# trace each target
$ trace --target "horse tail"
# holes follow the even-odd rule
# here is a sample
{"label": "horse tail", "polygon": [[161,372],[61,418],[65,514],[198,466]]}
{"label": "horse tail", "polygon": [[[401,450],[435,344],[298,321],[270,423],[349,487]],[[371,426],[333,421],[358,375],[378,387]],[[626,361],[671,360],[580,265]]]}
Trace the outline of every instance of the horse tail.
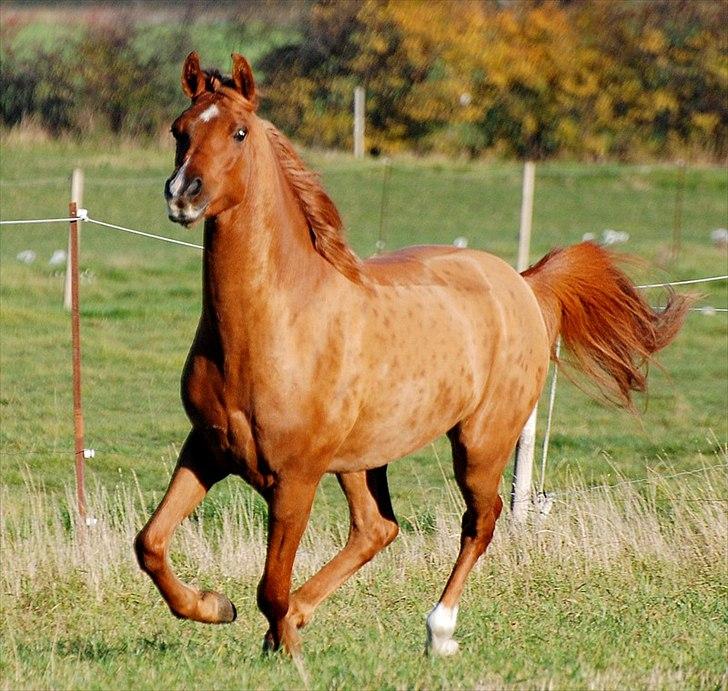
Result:
{"label": "horse tail", "polygon": [[615,254],[593,243],[585,242],[570,247],[554,249],[522,274],[536,296],[542,311],[552,348],[559,334],[571,357],[567,363],[588,376],[605,399],[634,411],[631,393],[646,391],[647,370],[653,354],[668,345],[677,335],[695,298],[670,292],[665,308],[657,311],[649,305],[629,278],[617,267]]}

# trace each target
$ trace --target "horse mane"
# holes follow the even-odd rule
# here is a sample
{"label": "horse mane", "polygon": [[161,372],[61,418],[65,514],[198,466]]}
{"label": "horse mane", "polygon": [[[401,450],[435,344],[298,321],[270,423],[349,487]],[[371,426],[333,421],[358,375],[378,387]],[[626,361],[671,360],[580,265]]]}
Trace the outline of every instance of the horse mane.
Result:
{"label": "horse mane", "polygon": [[298,200],[309,226],[314,249],[339,272],[355,283],[362,284],[366,283],[362,262],[346,243],[344,233],[342,220],[334,203],[322,187],[318,174],[308,169],[287,138],[271,122],[263,121],[267,135],[285,176]]}
{"label": "horse mane", "polygon": [[213,91],[219,91],[221,86],[230,89],[235,90],[236,86],[234,81],[231,76],[225,75],[219,70],[214,68],[206,68],[203,72],[206,82],[208,90]]}

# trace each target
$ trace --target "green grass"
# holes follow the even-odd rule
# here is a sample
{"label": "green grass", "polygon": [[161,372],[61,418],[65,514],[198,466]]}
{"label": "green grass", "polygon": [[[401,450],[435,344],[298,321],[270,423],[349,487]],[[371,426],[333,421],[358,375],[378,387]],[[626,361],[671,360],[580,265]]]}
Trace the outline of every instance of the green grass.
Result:
{"label": "green grass", "polygon": [[[301,683],[286,660],[260,660],[258,649],[263,626],[252,596],[262,564],[260,543],[249,556],[251,536],[243,531],[235,555],[214,547],[218,528],[246,501],[261,527],[265,510],[241,483],[231,479],[215,489],[198,514],[216,557],[192,565],[185,544],[174,552],[185,577],[228,589],[242,615],[235,627],[211,628],[175,621],[130,561],[128,542],[162,492],[188,426],[179,401],[179,375],[196,325],[200,302],[200,253],[88,225],[81,229],[81,289],[86,445],[98,451],[86,470],[94,494],[141,492],[140,504],[109,535],[116,548],[103,573],[73,545],[66,500],[73,474],[69,316],[61,309],[63,270],[46,265],[53,251],[66,246],[66,226],[3,227],[0,231],[0,448],[4,547],[37,556],[5,570],[2,605],[6,629],[0,654],[0,684],[5,687],[290,687]],[[725,554],[711,562],[647,548],[650,536],[679,527],[676,519],[696,504],[675,489],[702,492],[700,507],[725,507],[725,473],[717,473],[707,495],[702,474],[633,486],[638,497],[650,503],[649,520],[633,523],[622,513],[623,533],[644,529],[645,539],[592,569],[588,548],[594,528],[614,517],[602,505],[590,506],[599,520],[580,522],[585,533],[573,532],[573,515],[557,504],[544,529],[572,538],[571,549],[550,553],[534,544],[511,546],[504,521],[491,560],[480,567],[468,589],[458,633],[464,652],[458,662],[431,662],[421,658],[423,616],[445,582],[457,542],[447,444],[441,440],[392,466],[390,484],[403,535],[380,560],[323,607],[305,636],[306,661],[314,687],[595,687],[725,687],[725,631],[719,620],[726,596]],[[668,475],[726,462],[726,315],[694,314],[651,374],[651,394],[641,420],[592,401],[562,377],[559,383],[546,489],[561,489]],[[691,167],[686,176],[682,253],[675,263],[668,262],[677,173],[669,166],[630,166],[551,163],[538,166],[532,256],[610,228],[631,233],[625,249],[646,259],[651,267],[636,269],[635,280],[650,282],[726,273],[726,252],[711,245],[710,230],[728,226],[725,170]],[[141,148],[123,141],[31,143],[6,135],[0,165],[0,206],[2,219],[66,215],[69,171],[79,165],[86,173],[84,204],[95,218],[199,243],[199,230],[186,231],[167,222],[161,187],[172,166],[172,146]],[[467,237],[469,244],[515,260],[522,169],[517,163],[451,163],[402,159],[393,161],[383,227],[386,248]],[[342,211],[352,244],[364,256],[372,253],[379,236],[383,162],[355,162],[346,155],[307,153]],[[302,559],[306,573],[346,532],[345,508],[334,480],[326,478],[313,511],[311,559]],[[701,304],[728,307],[726,283],[700,285]],[[22,523],[51,526],[29,542],[15,542]],[[40,568],[43,552],[67,554],[69,567]],[[38,253],[33,265],[20,264],[15,255],[28,248]],[[669,545],[679,552],[686,536],[678,531]]]}
{"label": "green grass", "polygon": [[[312,688],[595,688],[724,688],[726,642],[724,540],[727,523],[723,507],[709,501],[724,485],[723,473],[704,473],[699,490],[676,489],[657,481],[652,489],[665,493],[669,515],[629,487],[576,500],[567,497],[548,521],[514,537],[501,528],[486,560],[472,572],[457,630],[463,652],[453,660],[432,660],[422,657],[424,613],[436,596],[453,560],[457,542],[459,505],[446,502],[439,506],[434,527],[404,530],[399,540],[323,605],[304,635],[304,663]],[[238,486],[230,503],[209,502],[226,512],[219,522],[197,517],[180,528],[172,560],[181,576],[204,587],[219,587],[234,599],[240,616],[234,626],[210,627],[175,620],[133,563],[129,547],[136,525],[146,515],[145,500],[124,487],[112,492],[92,492],[91,505],[100,522],[81,544],[67,527],[68,500],[57,501],[37,489],[27,487],[28,506],[21,517],[3,514],[2,542],[17,556],[2,570],[2,615],[9,625],[0,643],[0,683],[5,688],[301,688],[302,680],[288,659],[261,657],[259,649],[264,623],[255,606],[255,587],[265,547],[264,520],[253,499]],[[315,526],[306,534],[298,559],[298,582],[313,572],[342,541],[342,528]]]}

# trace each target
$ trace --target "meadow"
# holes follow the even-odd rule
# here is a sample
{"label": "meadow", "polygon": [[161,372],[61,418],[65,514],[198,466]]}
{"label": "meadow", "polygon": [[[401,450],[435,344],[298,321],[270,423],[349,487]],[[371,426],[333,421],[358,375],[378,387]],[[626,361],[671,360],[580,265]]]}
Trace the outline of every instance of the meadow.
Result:
{"label": "meadow", "polygon": [[[423,658],[424,615],[440,593],[456,552],[460,505],[451,477],[448,446],[442,439],[390,467],[390,487],[403,534],[389,549],[323,605],[304,636],[305,662],[313,688],[726,688],[726,626],[726,488],[727,315],[693,312],[677,341],[660,356],[640,418],[597,402],[560,377],[545,489],[557,492],[553,511],[522,534],[511,534],[505,514],[487,559],[474,571],[464,598],[458,633],[463,652],[456,661]],[[2,566],[0,688],[66,688],[297,687],[304,683],[286,658],[261,658],[258,647],[265,627],[253,600],[264,548],[265,506],[242,482],[230,479],[216,488],[175,540],[173,560],[183,578],[228,592],[241,614],[234,626],[213,628],[175,620],[132,560],[130,541],[163,491],[188,426],[179,401],[179,376],[196,324],[200,302],[200,252],[88,225],[81,227],[81,290],[86,446],[97,450],[87,467],[90,502],[98,522],[82,544],[74,536],[69,316],[62,309],[63,267],[47,265],[54,250],[65,248],[67,229],[62,225],[5,227],[0,231],[0,424]],[[674,165],[633,166],[552,162],[537,166],[532,257],[611,228],[631,234],[623,249],[646,260],[630,269],[637,282],[659,282],[726,273],[726,252],[710,240],[711,230],[728,225],[726,170],[688,167],[685,181],[681,254],[670,256],[677,174]],[[342,210],[351,243],[363,257],[373,253],[380,237],[386,249],[423,242],[451,243],[456,238],[514,261],[519,217],[521,166],[516,163],[394,159],[381,214],[384,162],[313,151],[305,154]],[[0,172],[1,219],[65,216],[70,169],[79,165],[86,174],[84,204],[92,218],[200,243],[200,229],[183,230],[167,222],[161,188],[172,166],[172,142],[144,146],[123,142],[36,142],[17,133],[4,136]],[[331,555],[347,534],[346,510],[334,479],[323,482],[297,565],[297,583]],[[697,285],[701,305],[728,306],[726,283]],[[36,261],[25,265],[15,257],[30,248]]]}

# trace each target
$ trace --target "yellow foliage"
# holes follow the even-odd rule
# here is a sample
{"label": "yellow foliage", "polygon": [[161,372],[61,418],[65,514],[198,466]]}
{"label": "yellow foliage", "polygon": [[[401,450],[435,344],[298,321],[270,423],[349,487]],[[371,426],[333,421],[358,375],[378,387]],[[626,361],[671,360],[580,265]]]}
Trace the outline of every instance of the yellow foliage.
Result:
{"label": "yellow foliage", "polygon": [[691,115],[691,122],[697,130],[706,136],[711,136],[720,124],[720,118],[714,113],[702,113],[698,112]]}
{"label": "yellow foliage", "polygon": [[628,156],[630,147],[638,151],[672,152],[678,140],[693,145],[698,137],[711,152],[728,149],[728,108],[725,91],[728,69],[725,41],[720,42],[720,12],[661,0],[649,3],[522,1],[500,4],[478,0],[352,0],[317,3],[301,47],[302,62],[289,64],[269,84],[277,99],[273,109],[284,114],[295,135],[314,142],[348,147],[351,140],[351,94],[355,84],[367,87],[367,136],[371,144],[389,151],[405,147],[454,151],[458,146],[474,155],[484,150],[533,158],[567,153],[592,157]]}
{"label": "yellow foliage", "polygon": [[658,55],[664,52],[667,46],[666,39],[660,30],[652,28],[646,31],[640,43],[643,50],[654,55]]}

